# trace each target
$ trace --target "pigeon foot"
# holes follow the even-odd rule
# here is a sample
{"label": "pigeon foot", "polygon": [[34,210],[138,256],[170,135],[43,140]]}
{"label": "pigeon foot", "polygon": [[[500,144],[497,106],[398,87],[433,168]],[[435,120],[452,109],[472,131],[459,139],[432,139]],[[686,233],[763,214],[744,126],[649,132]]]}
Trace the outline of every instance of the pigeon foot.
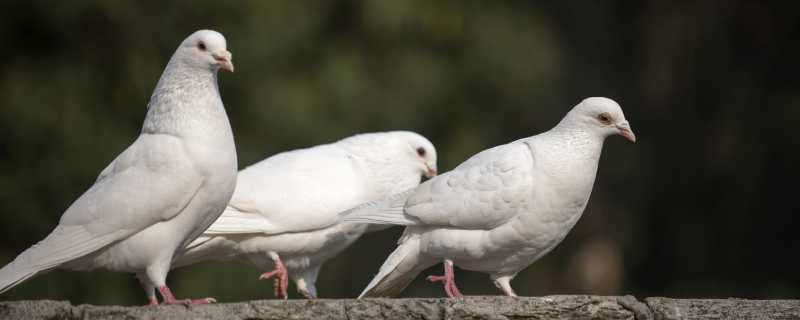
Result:
{"label": "pigeon foot", "polygon": [[[189,305],[208,304],[218,302],[213,298],[207,298],[194,300],[190,299],[180,300],[175,299],[167,286],[164,286],[157,288],[161,294],[164,300],[161,304],[156,305]],[[153,301],[151,299],[150,305],[153,305]]]}
{"label": "pigeon foot", "polygon": [[277,254],[271,253],[270,255],[274,262],[275,263],[276,269],[272,271],[265,273],[259,277],[260,280],[264,280],[269,278],[275,275],[274,284],[274,294],[276,298],[281,299],[288,299],[288,295],[287,292],[289,279],[288,278],[288,272],[280,259]]}
{"label": "pigeon foot", "polygon": [[453,264],[451,260],[445,259],[444,263],[445,267],[445,276],[429,276],[426,280],[434,282],[441,281],[444,283],[445,291],[450,298],[463,296],[457,288],[454,279]]}

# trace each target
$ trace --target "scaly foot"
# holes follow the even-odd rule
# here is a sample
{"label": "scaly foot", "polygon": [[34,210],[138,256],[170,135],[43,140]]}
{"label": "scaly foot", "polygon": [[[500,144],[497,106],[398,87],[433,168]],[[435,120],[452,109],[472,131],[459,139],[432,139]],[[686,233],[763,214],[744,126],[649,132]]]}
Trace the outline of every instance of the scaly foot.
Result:
{"label": "scaly foot", "polygon": [[458,297],[463,296],[456,287],[454,279],[453,264],[451,260],[445,259],[444,263],[445,269],[445,276],[429,276],[426,280],[434,282],[440,281],[444,282],[445,290],[449,297]]}
{"label": "scaly foot", "polygon": [[189,299],[181,300],[176,300],[172,294],[167,286],[164,286],[157,288],[161,294],[164,300],[160,305],[187,305],[208,304],[218,302],[213,298],[208,298],[193,300]]}
{"label": "scaly foot", "polygon": [[288,278],[288,272],[279,257],[275,254],[271,254],[271,257],[275,263],[276,269],[261,275],[259,279],[263,280],[275,276],[274,283],[274,294],[276,298],[281,299],[288,299],[287,291],[289,279]]}

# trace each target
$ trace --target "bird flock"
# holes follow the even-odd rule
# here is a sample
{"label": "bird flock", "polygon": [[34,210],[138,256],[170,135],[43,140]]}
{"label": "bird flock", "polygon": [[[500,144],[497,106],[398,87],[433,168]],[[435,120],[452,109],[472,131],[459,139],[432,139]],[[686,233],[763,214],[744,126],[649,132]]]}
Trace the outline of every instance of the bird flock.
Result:
{"label": "bird flock", "polygon": [[[273,279],[275,297],[286,300],[289,278],[295,282],[299,292],[309,299],[318,298],[315,282],[322,265],[355,242],[363,233],[380,231],[394,225],[406,226],[397,248],[387,259],[360,297],[395,297],[426,268],[443,262],[444,274],[429,276],[428,281],[442,282],[448,297],[461,296],[454,278],[453,267],[484,272],[505,295],[517,296],[509,283],[520,271],[558,246],[581,216],[591,194],[605,137],[619,134],[635,142],[635,137],[619,105],[609,98],[588,98],[576,105],[552,130],[479,152],[451,171],[438,175],[436,149],[428,139],[409,130],[360,134],[328,144],[276,154],[238,172],[233,133],[218,91],[217,76],[218,69],[235,70],[223,36],[215,31],[201,29],[184,40],[169,61],[151,97],[140,136],[103,171],[92,186],[66,210],[55,229],[46,238],[25,251],[0,270],[0,294],[36,276],[60,268],[83,271],[101,268],[134,273],[141,283],[150,305],[185,305],[217,302],[212,298],[176,300],[165,283],[169,270],[207,260],[238,261],[266,271],[259,279]],[[420,184],[423,174],[430,179]]]}

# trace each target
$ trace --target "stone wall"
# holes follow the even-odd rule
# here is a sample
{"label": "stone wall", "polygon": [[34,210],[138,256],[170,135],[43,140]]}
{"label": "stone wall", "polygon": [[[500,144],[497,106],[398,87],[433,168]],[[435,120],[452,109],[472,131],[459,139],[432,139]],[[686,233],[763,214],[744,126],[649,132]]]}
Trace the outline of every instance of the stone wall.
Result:
{"label": "stone wall", "polygon": [[132,307],[79,305],[74,307],[68,301],[0,301],[0,319],[124,319],[128,320],[151,319],[346,319],[529,319],[712,319],[800,319],[800,300],[745,300],[739,299],[711,300],[648,298],[642,303],[631,296],[557,296],[535,297],[472,296],[452,299],[422,299],[306,300],[267,300],[194,306],[179,306],[157,307],[142,306]]}

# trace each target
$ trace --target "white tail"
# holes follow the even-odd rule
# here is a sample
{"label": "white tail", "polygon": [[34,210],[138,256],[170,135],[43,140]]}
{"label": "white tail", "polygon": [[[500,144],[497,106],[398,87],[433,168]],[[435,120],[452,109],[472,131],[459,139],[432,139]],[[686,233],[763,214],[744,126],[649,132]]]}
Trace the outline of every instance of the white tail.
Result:
{"label": "white tail", "polygon": [[345,222],[362,223],[383,224],[404,225],[406,226],[423,224],[421,222],[405,214],[403,210],[406,200],[416,189],[416,187],[401,193],[376,201],[362,204],[339,214],[339,220]]}
{"label": "white tail", "polygon": [[208,255],[215,252],[216,247],[211,241],[216,240],[218,236],[203,234],[187,246],[177,258],[175,259],[170,267],[170,270],[181,267],[204,261],[208,259]]}
{"label": "white tail", "polygon": [[82,226],[63,226],[59,225],[49,236],[21,254],[12,262],[0,269],[0,294],[17,285],[22,283],[35,276],[46,273],[64,264],[100,249],[116,240],[118,236],[114,233],[98,237],[95,237]]}
{"label": "white tail", "polygon": [[405,241],[393,252],[382,266],[379,272],[358,298],[391,298],[396,296],[412,282],[420,272],[432,265],[436,264],[438,260],[434,258],[423,257],[420,252],[420,241],[418,235],[411,235],[409,238],[404,235]]}

